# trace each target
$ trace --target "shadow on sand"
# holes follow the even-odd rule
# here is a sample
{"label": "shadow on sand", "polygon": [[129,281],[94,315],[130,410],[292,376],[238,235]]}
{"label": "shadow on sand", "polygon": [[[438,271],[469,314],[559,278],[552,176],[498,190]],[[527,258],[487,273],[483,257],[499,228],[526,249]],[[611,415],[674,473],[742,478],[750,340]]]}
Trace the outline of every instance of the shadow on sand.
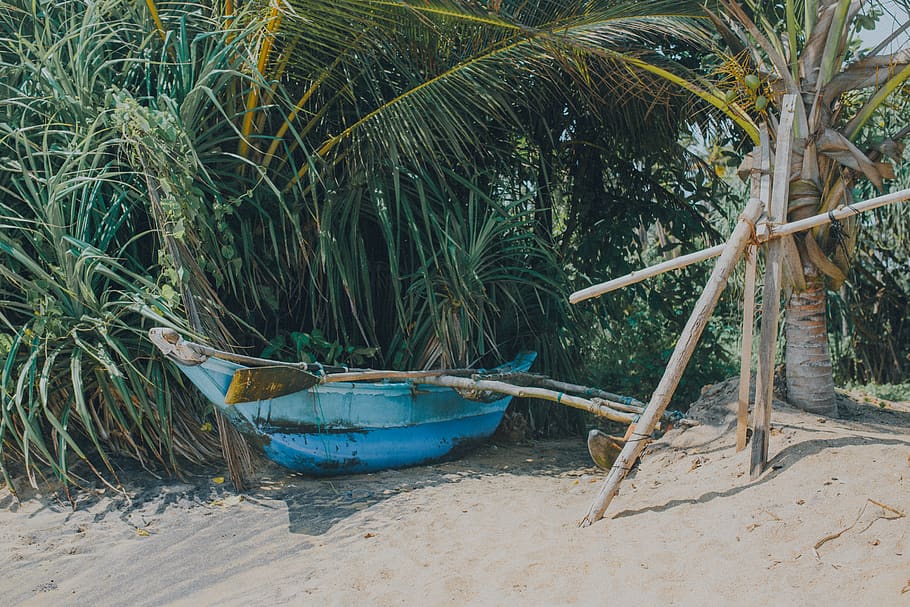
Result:
{"label": "shadow on sand", "polygon": [[[42,510],[49,509],[66,514],[67,523],[76,511],[81,522],[86,511],[92,512],[92,523],[114,516],[132,526],[141,527],[143,522],[163,515],[170,509],[220,508],[240,499],[265,509],[287,510],[289,533],[316,536],[324,534],[334,526],[360,511],[392,498],[434,486],[502,475],[549,476],[595,474],[583,440],[579,438],[485,446],[458,459],[430,465],[358,475],[317,478],[289,471],[265,460],[245,491],[236,493],[221,468],[198,467],[185,471],[181,479],[155,477],[131,460],[118,460],[115,464],[118,477],[124,481],[124,492],[116,492],[93,479],[84,487],[71,491],[72,503],[64,491],[47,486],[39,492],[31,490],[24,478],[16,484],[21,490],[20,499],[38,499]],[[0,508],[14,511],[18,509],[18,500],[7,491],[0,495]]]}
{"label": "shadow on sand", "polygon": [[[883,408],[868,404],[855,402],[844,398],[839,403],[841,413],[839,419],[822,422],[822,418],[816,418],[785,405],[786,409],[816,423],[808,424],[772,422],[772,427],[780,429],[791,429],[818,436],[789,445],[778,452],[768,463],[766,472],[754,481],[722,491],[712,491],[693,498],[672,500],[664,504],[635,510],[622,510],[611,518],[624,518],[648,512],[663,512],[685,504],[707,503],[716,499],[730,497],[773,480],[802,459],[830,450],[853,446],[884,445],[910,446],[910,441],[906,438],[910,430],[910,411]],[[731,434],[735,427],[735,421],[729,415],[713,420],[716,425],[727,425],[726,430],[705,441],[687,446],[693,454],[706,455],[731,449]],[[672,445],[658,443],[654,452],[673,449]],[[783,403],[775,401],[778,411]]]}
{"label": "shadow on sand", "polygon": [[318,479],[273,468],[274,475],[263,475],[256,489],[246,494],[249,499],[266,507],[287,507],[289,531],[296,534],[321,535],[346,518],[383,501],[422,489],[469,480],[504,475],[553,476],[594,473],[584,442],[580,439],[484,447],[458,460],[400,470]]}

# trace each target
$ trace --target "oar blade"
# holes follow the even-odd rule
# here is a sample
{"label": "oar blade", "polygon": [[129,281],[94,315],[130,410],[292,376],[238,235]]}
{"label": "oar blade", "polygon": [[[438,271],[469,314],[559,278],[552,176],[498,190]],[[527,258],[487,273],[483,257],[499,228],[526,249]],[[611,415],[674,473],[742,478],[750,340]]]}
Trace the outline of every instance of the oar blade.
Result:
{"label": "oar blade", "polygon": [[286,366],[265,366],[259,367],[242,368],[235,371],[224,399],[225,404],[233,404],[271,399],[302,391],[320,383],[320,378],[312,373]]}

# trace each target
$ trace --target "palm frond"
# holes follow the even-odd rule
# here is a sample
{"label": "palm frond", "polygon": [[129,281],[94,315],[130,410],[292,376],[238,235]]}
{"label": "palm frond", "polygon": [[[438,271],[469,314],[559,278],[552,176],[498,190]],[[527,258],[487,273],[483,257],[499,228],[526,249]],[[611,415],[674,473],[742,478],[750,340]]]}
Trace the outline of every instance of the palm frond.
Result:
{"label": "palm frond", "polygon": [[[413,161],[468,156],[482,147],[493,125],[518,124],[513,102],[530,83],[564,87],[566,73],[581,90],[590,89],[591,73],[608,80],[615,91],[637,91],[648,77],[635,63],[625,63],[623,51],[648,44],[665,48],[670,39],[690,45],[705,41],[704,34],[693,18],[697,7],[676,3],[648,3],[647,11],[635,3],[595,3],[582,6],[558,2],[541,3],[533,6],[503,5],[498,12],[462,2],[361,2],[353,0],[339,4],[306,3],[297,7],[300,17],[285,22],[285,31],[312,42],[316,50],[292,58],[290,74],[301,83],[323,82],[330,91],[345,85],[353,95],[331,100],[338,105],[325,119],[330,135],[310,145],[322,159],[342,154],[356,166],[367,164],[374,153],[404,155]],[[331,60],[350,55],[334,72],[336,80],[326,79],[324,68],[330,61],[319,57],[321,47],[331,48]],[[309,115],[328,100],[324,95],[313,95]],[[652,52],[655,62],[665,62],[669,57]],[[305,163],[298,171],[298,178],[309,169]],[[349,53],[352,44],[361,47],[361,52]],[[329,122],[333,116],[339,119],[337,127]],[[629,57],[647,57],[638,53],[628,52]]]}

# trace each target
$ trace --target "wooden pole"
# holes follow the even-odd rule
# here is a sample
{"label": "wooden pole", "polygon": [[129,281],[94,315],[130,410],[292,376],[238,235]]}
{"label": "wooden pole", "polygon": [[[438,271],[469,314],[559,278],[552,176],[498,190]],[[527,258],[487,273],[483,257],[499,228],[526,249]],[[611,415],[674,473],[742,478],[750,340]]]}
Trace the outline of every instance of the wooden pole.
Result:
{"label": "wooden pole", "polygon": [[746,250],[743,307],[743,318],[741,350],[741,368],[738,401],[736,439],[736,452],[742,451],[746,447],[747,437],[749,399],[751,376],[751,360],[753,336],[757,247],[751,244]]}
{"label": "wooden pole", "polygon": [[641,281],[653,276],[672,270],[681,268],[720,255],[726,245],[723,244],[682,256],[639,270],[630,273],[624,276],[577,291],[571,294],[569,301],[574,304]]}
{"label": "wooden pole", "polygon": [[[750,475],[753,480],[763,472],[767,459],[770,428],[771,405],[773,396],[773,379],[779,317],[780,311],[781,267],[785,244],[780,240],[772,240],[768,246],[763,294],[763,307],[756,379],[756,400],[753,412],[753,425]],[[789,94],[784,96],[777,136],[772,190],[768,216],[771,223],[783,223],[785,218],[789,188],[790,168],[796,96]]]}
{"label": "wooden pole", "polygon": [[609,406],[601,399],[587,399],[543,388],[516,386],[505,382],[488,380],[477,380],[470,378],[439,375],[420,379],[419,384],[442,386],[462,390],[489,391],[510,395],[516,397],[524,397],[541,399],[584,410],[617,422],[628,424],[633,423],[637,415],[633,413],[617,411]]}
{"label": "wooden pole", "polygon": [[454,376],[471,375],[477,373],[477,369],[444,369],[413,371],[404,371],[382,370],[363,369],[353,371],[334,373],[328,373],[321,377],[320,383],[338,383],[383,380],[407,380],[411,379],[423,381],[423,378],[438,376]]}
{"label": "wooden pole", "polygon": [[[744,284],[741,368],[738,401],[736,439],[736,452],[742,451],[746,447],[749,418],[749,399],[751,383],[751,366],[754,322],[755,290],[758,247],[751,244],[746,253],[746,262]],[[770,208],[771,185],[771,155],[769,141],[765,143],[753,156],[753,168],[750,181],[752,194],[761,200],[766,209]]]}
{"label": "wooden pole", "polygon": [[[529,373],[505,373],[504,378],[511,384],[523,386],[547,388],[568,394],[582,395],[596,403],[601,403],[616,411],[629,412],[639,415],[644,412],[646,404],[634,398],[617,394],[596,388],[554,380],[545,376]],[[698,421],[684,417],[679,418],[672,414],[665,412],[662,419],[681,425],[693,427],[700,425]],[[487,379],[496,379],[496,377],[484,378]]]}
{"label": "wooden pole", "polygon": [[[905,189],[861,202],[838,208],[828,213],[823,213],[793,222],[776,225],[761,224],[757,229],[757,240],[762,243],[842,219],[883,206],[910,200],[910,189]],[[656,275],[687,266],[720,255],[726,245],[718,245],[697,252],[681,256],[631,273],[575,292],[570,297],[570,302],[574,304],[641,281]]]}
{"label": "wooden pole", "polygon": [[[762,200],[752,197],[727,242],[702,293],[693,310],[671,356],[664,374],[630,438],[615,461],[594,502],[582,521],[580,526],[588,526],[601,519],[609,504],[618,491],[618,486],[640,454],[671,398],[703,331],[732,272],[742,255],[745,247],[754,234],[755,224],[762,211]],[[767,140],[767,131],[763,128],[763,141]]]}
{"label": "wooden pole", "polygon": [[[829,212],[816,215],[800,220],[780,225],[770,225],[770,234],[764,237],[764,240],[773,239],[807,230],[822,225],[849,217],[887,205],[910,200],[910,189],[904,189],[860,202],[840,207]],[[759,233],[759,241],[763,240],[762,233]]]}

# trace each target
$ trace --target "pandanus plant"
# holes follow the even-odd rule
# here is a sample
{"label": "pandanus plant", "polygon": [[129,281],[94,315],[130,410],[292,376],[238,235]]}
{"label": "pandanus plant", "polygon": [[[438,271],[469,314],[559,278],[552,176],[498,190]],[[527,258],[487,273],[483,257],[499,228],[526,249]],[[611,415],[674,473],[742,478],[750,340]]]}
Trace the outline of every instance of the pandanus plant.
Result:
{"label": "pandanus plant", "polygon": [[[186,285],[202,296],[204,281],[232,286],[235,254],[218,230],[222,217],[204,206],[204,201],[228,206],[249,187],[232,179],[240,163],[223,149],[225,139],[235,142],[230,101],[235,89],[256,78],[243,62],[249,27],[225,32],[220,21],[198,6],[171,13],[171,24],[181,35],[157,35],[142,7],[121,1],[43,3],[0,1],[0,334],[0,471],[8,482],[7,462],[19,460],[35,485],[38,471],[49,470],[62,481],[74,481],[73,464],[80,461],[108,480],[114,475],[108,454],[126,453],[161,470],[178,471],[184,461],[207,461],[218,456],[218,440],[203,402],[180,389],[182,379],[165,361],[153,356],[144,331],[150,323],[189,330],[194,315],[179,295]],[[173,240],[183,259],[165,251],[161,240]],[[164,23],[155,11],[154,22]]]}

